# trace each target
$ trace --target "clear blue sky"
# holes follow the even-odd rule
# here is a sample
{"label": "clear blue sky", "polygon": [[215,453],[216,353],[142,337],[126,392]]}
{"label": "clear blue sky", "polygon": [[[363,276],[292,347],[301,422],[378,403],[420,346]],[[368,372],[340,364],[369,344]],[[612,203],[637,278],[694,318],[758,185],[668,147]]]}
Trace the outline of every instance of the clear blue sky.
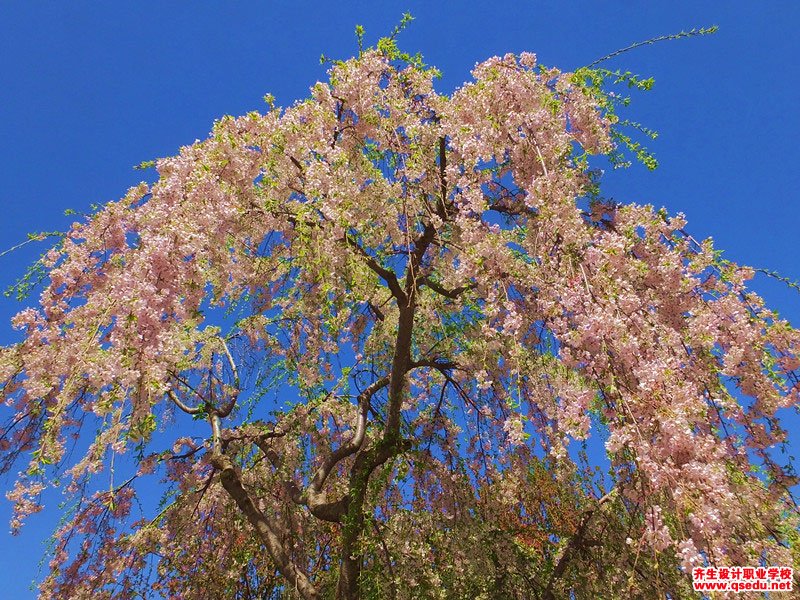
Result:
{"label": "clear blue sky", "polygon": [[[417,19],[400,38],[402,48],[420,52],[444,73],[439,89],[448,92],[466,79],[473,64],[492,55],[527,50],[537,52],[540,62],[571,70],[632,42],[701,26],[720,25],[717,35],[644,47],[606,65],[656,77],[655,90],[635,97],[630,116],[662,134],[652,145],[662,165],[654,174],[639,166],[610,175],[606,189],[617,201],[647,203],[686,213],[695,238],[712,237],[730,260],[775,269],[793,280],[800,280],[800,263],[797,259],[800,174],[800,113],[797,108],[800,76],[800,2],[633,1],[395,2],[277,2],[19,2],[0,5],[0,205],[0,252],[25,239],[26,232],[63,229],[71,222],[62,212],[68,208],[87,211],[90,204],[116,199],[144,176],[131,167],[147,159],[174,154],[180,146],[206,136],[215,118],[264,108],[262,96],[270,91],[282,106],[304,96],[312,83],[325,77],[319,54],[345,58],[355,53],[354,25],[364,24],[368,43],[389,32],[406,9]],[[0,499],[0,595],[13,600],[34,597],[27,585],[36,577],[44,541],[58,518],[57,509],[31,519],[20,538],[6,534],[10,506]],[[800,327],[800,294],[762,279],[755,285],[780,312]],[[0,285],[10,284],[45,247],[28,248],[0,259]],[[0,344],[13,340],[8,318],[22,307],[15,300],[0,298]]]}

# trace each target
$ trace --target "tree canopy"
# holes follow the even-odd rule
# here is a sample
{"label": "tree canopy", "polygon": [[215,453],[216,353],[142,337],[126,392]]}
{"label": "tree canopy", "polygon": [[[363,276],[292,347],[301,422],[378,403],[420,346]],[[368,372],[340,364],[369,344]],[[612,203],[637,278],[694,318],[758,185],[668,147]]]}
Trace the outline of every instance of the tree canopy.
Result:
{"label": "tree canopy", "polygon": [[[613,96],[602,89],[609,76],[645,88],[648,81],[592,67],[569,73],[540,66],[532,53],[492,58],[476,66],[470,81],[448,96],[434,91],[435,70],[398,51],[391,38],[349,60],[332,62],[327,82],[314,84],[309,97],[291,107],[218,120],[210,136],[157,163],[159,177],[76,224],[44,260],[47,278],[39,307],[24,310],[13,319],[23,338],[0,352],[0,378],[8,419],[0,431],[0,465],[5,471],[28,461],[9,496],[16,503],[15,527],[40,508],[39,495],[49,486],[64,488],[75,500],[58,531],[42,598],[558,598],[685,597],[691,593],[689,571],[699,565],[794,564],[798,555],[793,466],[779,463],[773,449],[787,440],[778,413],[799,403],[800,334],[744,286],[754,271],[721,259],[710,242],[692,239],[681,215],[603,199],[589,155],[606,155],[618,162],[626,145],[647,162],[652,159],[620,129]],[[604,441],[607,465],[587,450],[590,436]]]}

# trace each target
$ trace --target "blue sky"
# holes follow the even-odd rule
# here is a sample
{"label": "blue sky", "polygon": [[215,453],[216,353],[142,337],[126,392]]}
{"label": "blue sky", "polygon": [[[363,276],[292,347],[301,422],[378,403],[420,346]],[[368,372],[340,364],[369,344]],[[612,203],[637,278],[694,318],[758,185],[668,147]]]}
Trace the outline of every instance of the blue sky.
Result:
{"label": "blue sky", "polygon": [[[653,91],[635,95],[630,117],[661,133],[652,146],[662,164],[654,174],[640,167],[607,174],[606,193],[621,202],[649,203],[687,214],[690,232],[699,239],[711,236],[730,260],[776,270],[792,280],[800,280],[800,263],[797,259],[800,170],[798,92],[800,44],[800,2],[649,1],[381,2],[364,2],[188,2],[4,2],[0,8],[0,200],[0,252],[24,240],[27,232],[68,228],[67,208],[88,212],[90,204],[116,199],[144,176],[132,166],[146,160],[175,153],[180,146],[205,137],[216,117],[264,109],[263,95],[270,91],[281,106],[305,96],[310,85],[326,76],[319,55],[346,58],[356,52],[354,25],[364,24],[368,43],[389,32],[407,9],[417,18],[399,40],[402,48],[421,53],[444,72],[439,91],[449,91],[467,79],[472,65],[492,55],[529,50],[537,53],[540,61],[569,71],[635,41],[716,23],[721,30],[714,36],[648,46],[609,62],[606,66],[656,77]],[[42,543],[58,520],[57,509],[33,518],[20,538],[7,535],[9,504],[0,499],[0,588],[7,599],[34,597],[28,588],[44,550]],[[763,278],[754,285],[781,314],[800,326],[800,294]],[[0,257],[0,286],[12,283],[46,246],[27,245],[22,251]],[[0,344],[14,339],[7,319],[23,306],[14,300],[0,297]]]}

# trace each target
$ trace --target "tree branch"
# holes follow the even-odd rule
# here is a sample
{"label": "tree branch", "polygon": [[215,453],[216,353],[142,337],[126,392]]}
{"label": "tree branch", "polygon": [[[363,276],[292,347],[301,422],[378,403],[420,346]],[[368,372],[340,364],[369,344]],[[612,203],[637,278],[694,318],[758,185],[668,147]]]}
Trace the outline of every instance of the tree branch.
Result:
{"label": "tree branch", "polygon": [[321,596],[306,574],[297,565],[293,563],[282,542],[278,533],[280,527],[259,510],[244,487],[237,470],[230,458],[220,453],[214,453],[211,460],[212,464],[220,471],[220,480],[224,488],[235,502],[248,520],[258,535],[276,566],[287,580],[291,587],[295,588],[305,600],[318,600]]}
{"label": "tree branch", "polygon": [[587,547],[585,541],[591,519],[595,513],[599,509],[616,495],[617,489],[616,487],[598,500],[596,505],[585,512],[583,516],[576,532],[570,539],[553,572],[549,580],[542,596],[542,600],[556,600],[553,590],[554,586],[563,575],[573,558]]}
{"label": "tree branch", "polygon": [[370,269],[381,277],[387,284],[390,290],[399,303],[405,303],[407,299],[405,294],[400,287],[396,274],[392,271],[379,264],[376,259],[368,254],[361,246],[358,242],[353,239],[347,234],[345,234],[344,241],[355,250],[359,254],[366,259],[365,262]]}
{"label": "tree branch", "polygon": [[[358,600],[358,585],[363,559],[358,547],[358,541],[365,524],[364,506],[369,478],[375,469],[410,446],[400,436],[401,411],[404,395],[406,374],[411,367],[411,352],[415,307],[415,294],[412,274],[415,261],[420,262],[429,241],[418,246],[409,264],[406,277],[407,303],[398,301],[398,321],[397,334],[388,385],[388,402],[384,436],[368,450],[358,453],[351,469],[348,493],[347,518],[342,531],[341,564],[337,586],[337,599],[342,600]],[[428,237],[428,226],[422,237],[423,241]]]}
{"label": "tree branch", "polygon": [[201,406],[190,407],[181,401],[172,390],[168,390],[167,393],[168,396],[179,409],[189,414],[194,415],[199,413],[201,409]]}
{"label": "tree branch", "polygon": [[458,367],[456,363],[448,361],[424,360],[420,360],[418,361],[412,361],[410,367],[412,368],[427,367],[434,368],[438,370],[448,370],[457,369]]}
{"label": "tree branch", "polygon": [[229,362],[234,378],[234,386],[235,390],[226,406],[220,410],[216,411],[220,418],[225,418],[230,414],[235,406],[237,401],[240,389],[240,380],[236,364],[225,340],[220,338],[223,346],[224,352]]}
{"label": "tree branch", "polygon": [[424,277],[418,279],[417,281],[419,285],[425,285],[442,296],[452,299],[457,299],[462,293],[476,288],[477,284],[473,283],[450,290],[448,290],[425,275]]}
{"label": "tree branch", "polygon": [[371,398],[375,393],[389,384],[389,377],[383,377],[373,383],[358,396],[360,411],[355,433],[349,442],[340,446],[336,451],[332,452],[315,473],[309,486],[313,493],[319,493],[333,468],[342,460],[358,451],[362,444],[365,437],[368,412]]}
{"label": "tree branch", "polygon": [[[301,489],[293,479],[285,479],[282,484],[292,502],[298,505],[307,507],[312,515],[324,521],[340,523],[342,516],[347,512],[348,496],[336,501],[328,501],[325,492],[316,492],[313,488]],[[280,437],[276,434],[264,434],[253,439],[253,443],[258,447],[276,470],[280,469],[282,462],[278,453],[267,444],[267,440],[273,437]]]}

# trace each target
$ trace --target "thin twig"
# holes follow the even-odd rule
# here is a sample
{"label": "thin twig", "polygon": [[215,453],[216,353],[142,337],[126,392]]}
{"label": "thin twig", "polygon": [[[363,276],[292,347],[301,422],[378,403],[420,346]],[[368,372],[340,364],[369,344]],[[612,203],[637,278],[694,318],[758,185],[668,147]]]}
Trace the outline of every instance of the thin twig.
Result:
{"label": "thin twig", "polygon": [[706,28],[694,29],[687,31],[682,31],[676,34],[672,34],[655,37],[644,41],[637,42],[626,47],[615,51],[600,58],[587,65],[586,68],[591,68],[600,63],[635,49],[647,45],[651,45],[663,41],[674,40],[704,35],[715,33],[718,29],[717,25]]}
{"label": "thin twig", "polygon": [[0,252],[0,257],[7,255],[19,249],[32,242],[42,241],[47,238],[56,236],[63,237],[63,232],[42,232],[37,234],[29,234],[28,239],[4,251]]}

